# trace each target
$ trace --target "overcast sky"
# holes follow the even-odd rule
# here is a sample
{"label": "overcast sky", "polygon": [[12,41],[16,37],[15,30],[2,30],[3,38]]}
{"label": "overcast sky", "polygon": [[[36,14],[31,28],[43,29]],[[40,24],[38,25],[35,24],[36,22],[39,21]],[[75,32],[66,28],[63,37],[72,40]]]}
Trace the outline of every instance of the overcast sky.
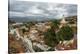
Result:
{"label": "overcast sky", "polygon": [[9,0],[9,16],[11,17],[18,16],[16,17],[21,17],[34,16],[41,16],[51,18],[60,18],[63,16],[61,15],[68,16],[72,16],[77,15],[77,5],[71,4],[63,4],[55,3],[51,3],[37,2],[30,2],[32,1],[28,2],[30,1],[25,1],[13,0]]}

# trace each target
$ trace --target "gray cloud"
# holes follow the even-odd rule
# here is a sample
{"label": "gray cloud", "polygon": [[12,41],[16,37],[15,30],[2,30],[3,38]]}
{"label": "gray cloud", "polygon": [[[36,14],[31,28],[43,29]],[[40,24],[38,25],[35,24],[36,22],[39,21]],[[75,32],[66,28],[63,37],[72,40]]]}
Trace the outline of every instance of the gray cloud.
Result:
{"label": "gray cloud", "polygon": [[57,4],[53,3],[49,3],[37,2],[21,1],[17,0],[9,0],[9,15],[12,16],[17,16],[21,17],[26,16],[24,17],[31,16],[42,16],[50,18],[57,18],[55,17],[59,18],[64,14],[66,16],[70,16],[77,15],[77,5],[71,4],[63,4],[55,3]]}

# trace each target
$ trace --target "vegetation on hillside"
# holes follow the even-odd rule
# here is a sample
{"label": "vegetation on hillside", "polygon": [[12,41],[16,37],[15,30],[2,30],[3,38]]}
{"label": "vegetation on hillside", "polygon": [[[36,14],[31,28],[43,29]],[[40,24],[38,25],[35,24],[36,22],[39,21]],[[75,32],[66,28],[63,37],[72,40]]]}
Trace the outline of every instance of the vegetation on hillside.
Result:
{"label": "vegetation on hillside", "polygon": [[72,28],[67,25],[65,26],[63,26],[59,31],[57,34],[59,40],[63,41],[64,40],[70,40],[74,35],[73,36],[73,32]]}
{"label": "vegetation on hillside", "polygon": [[[67,25],[62,27],[62,28],[59,29],[59,22],[57,21],[52,21],[51,28],[52,29],[48,29],[47,32],[44,33],[44,40],[46,44],[52,47],[56,46],[59,42],[59,41],[70,40],[72,37],[73,39],[74,33],[72,29],[72,28]],[[58,32],[55,31],[59,30],[58,31]]]}

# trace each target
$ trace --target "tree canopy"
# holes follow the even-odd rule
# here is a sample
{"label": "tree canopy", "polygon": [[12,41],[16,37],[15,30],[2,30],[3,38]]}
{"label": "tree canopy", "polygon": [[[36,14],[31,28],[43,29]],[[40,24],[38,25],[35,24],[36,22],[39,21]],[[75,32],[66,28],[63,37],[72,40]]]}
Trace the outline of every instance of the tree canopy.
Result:
{"label": "tree canopy", "polygon": [[51,21],[52,23],[51,24],[51,28],[55,30],[55,31],[59,29],[59,24],[60,26],[59,20],[55,20]]}
{"label": "tree canopy", "polygon": [[63,41],[64,40],[70,40],[73,36],[73,32],[72,28],[67,25],[65,26],[63,26],[59,31],[58,33],[57,31],[57,37],[58,39]]}
{"label": "tree canopy", "polygon": [[54,47],[55,46],[59,43],[57,39],[56,40],[56,35],[54,30],[50,29],[48,29],[47,32],[44,33],[44,38],[45,44],[47,44],[49,46]]}

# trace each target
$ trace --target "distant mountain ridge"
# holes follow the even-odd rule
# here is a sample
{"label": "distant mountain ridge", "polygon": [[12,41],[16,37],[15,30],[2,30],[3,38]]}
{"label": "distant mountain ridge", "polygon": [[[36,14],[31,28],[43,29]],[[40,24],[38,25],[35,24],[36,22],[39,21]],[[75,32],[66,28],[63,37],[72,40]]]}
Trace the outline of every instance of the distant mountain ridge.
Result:
{"label": "distant mountain ridge", "polygon": [[[57,19],[55,18],[50,18],[39,16],[40,17],[36,16],[38,17],[13,17],[9,18],[9,20],[17,22],[23,22],[36,21],[47,21]],[[65,17],[67,20],[68,18],[68,20],[72,18],[76,18],[77,20],[77,16],[68,16],[70,17]]]}

